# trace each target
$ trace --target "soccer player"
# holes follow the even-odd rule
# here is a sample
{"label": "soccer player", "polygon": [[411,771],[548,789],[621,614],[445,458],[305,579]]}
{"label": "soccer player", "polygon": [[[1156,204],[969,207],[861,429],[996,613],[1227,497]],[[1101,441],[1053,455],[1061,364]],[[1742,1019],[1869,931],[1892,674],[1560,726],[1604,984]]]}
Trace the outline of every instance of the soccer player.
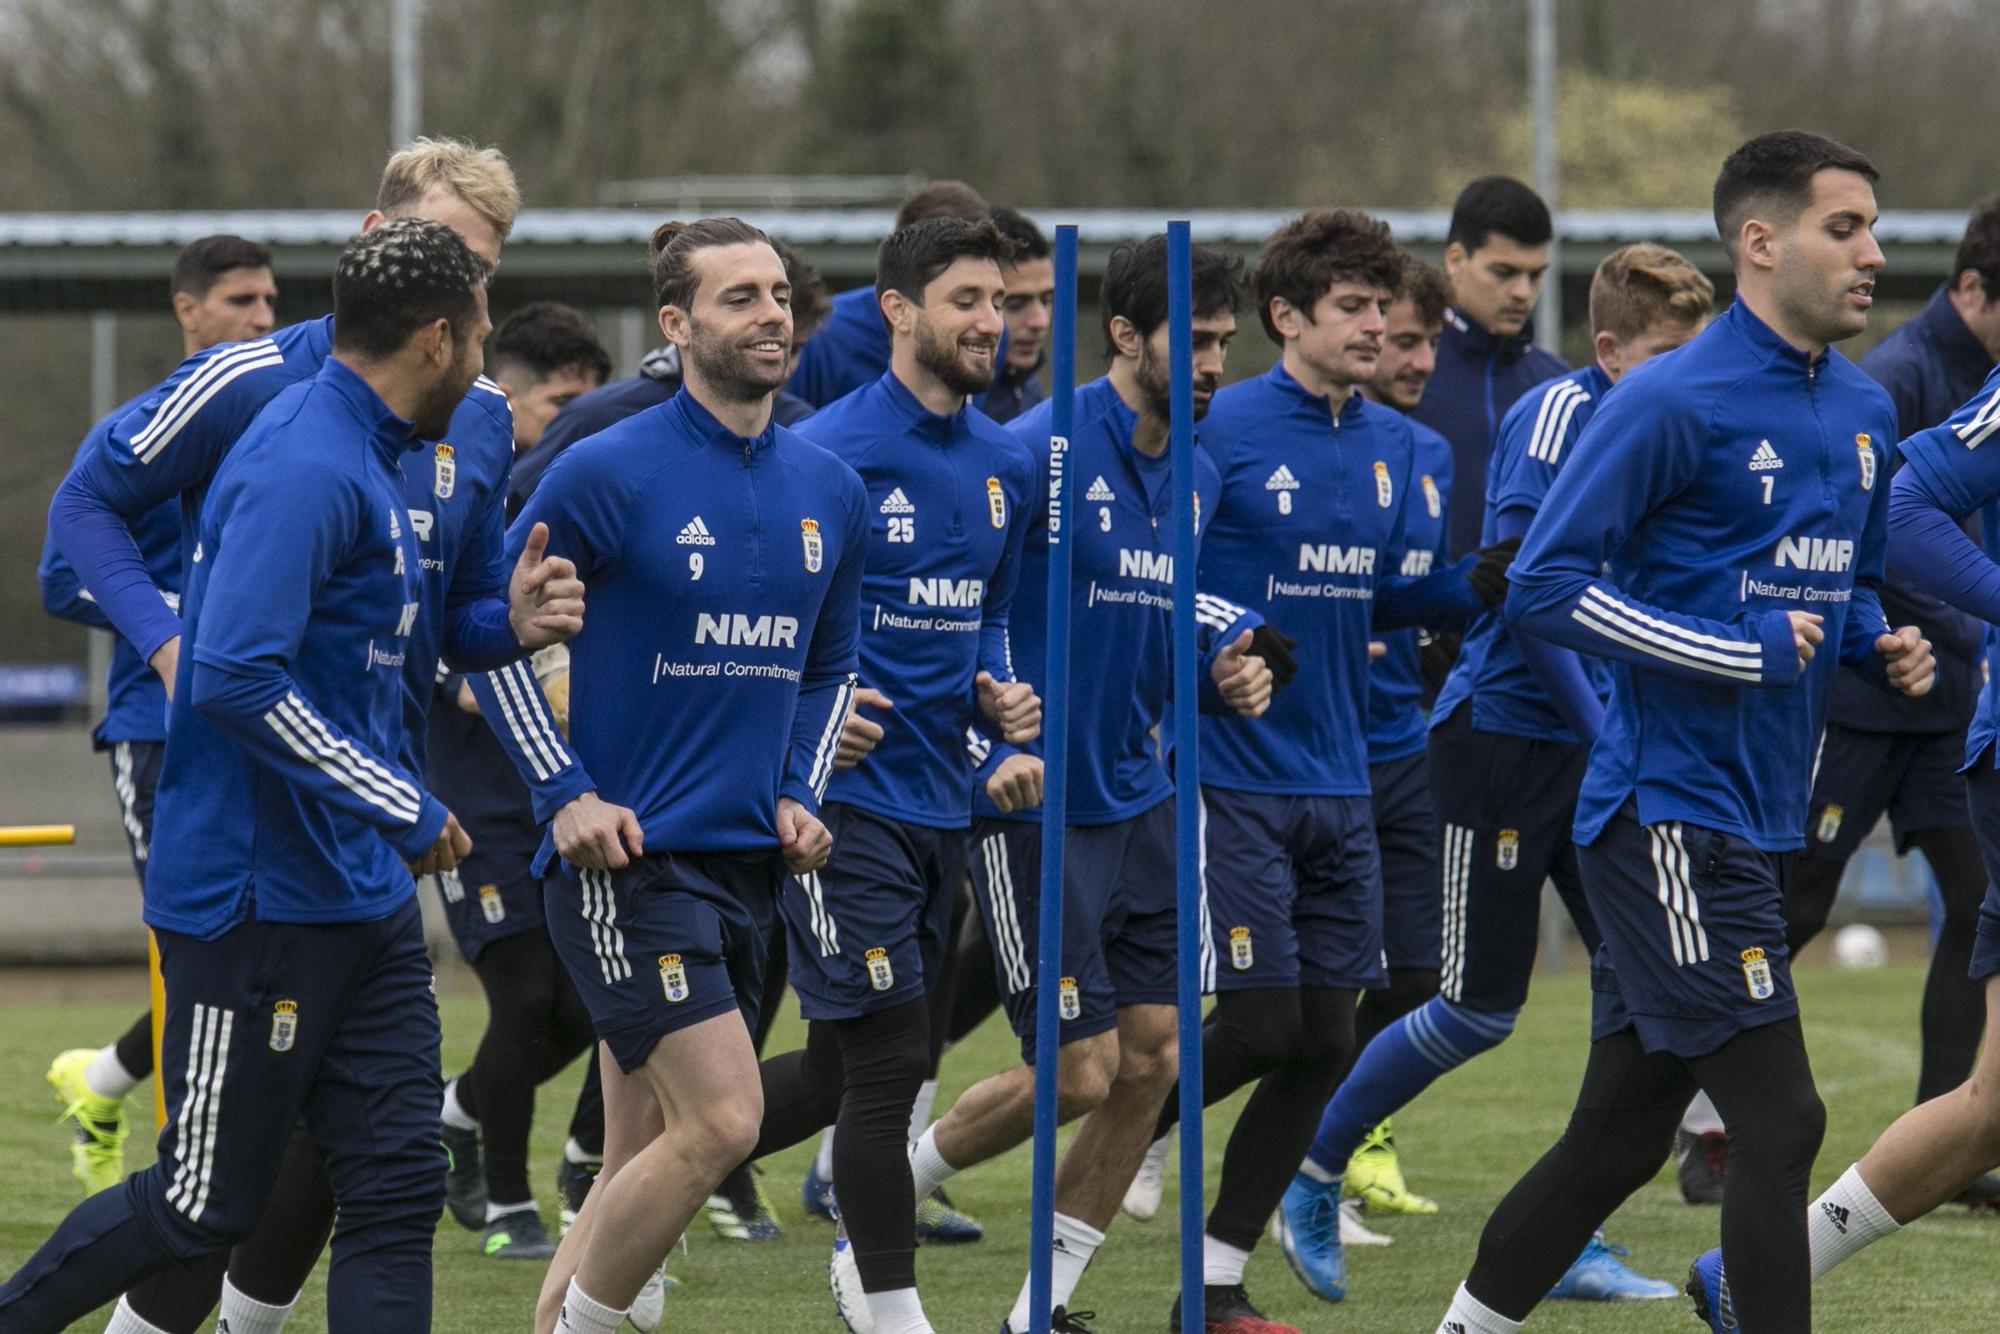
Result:
{"label": "soccer player", "polygon": [[[460,1224],[482,1231],[482,1254],[502,1259],[547,1259],[554,1254],[528,1183],[527,1142],[533,1122],[535,1089],[595,1044],[588,1015],[551,945],[542,913],[540,884],[529,868],[541,836],[532,793],[485,721],[472,683],[454,672],[438,682],[429,713],[426,777],[431,790],[450,805],[474,840],[475,850],[456,870],[437,878],[445,919],[460,952],[479,978],[488,1002],[488,1024],[471,1066],[444,1086],[443,1136],[451,1157],[446,1201]],[[556,303],[534,303],[504,320],[492,339],[489,364],[511,410],[513,449],[532,448],[552,416],[569,400],[604,383],[610,359],[581,313]],[[586,1095],[574,1117],[571,1138],[601,1139],[601,1100]],[[517,701],[504,699],[500,722]]]}
{"label": "soccer player", "polygon": [[[1055,1329],[1083,1328],[1065,1309],[1151,1139],[1162,1099],[1176,1077],[1172,784],[1151,736],[1170,699],[1171,555],[1166,244],[1158,235],[1114,251],[1106,270],[1102,301],[1110,373],[1078,391],[1076,425],[1058,466],[1075,469],[1073,620],[1076,643],[1091,646],[1072,678],[1062,972],[1058,1117],[1080,1121],[1056,1174],[1054,1280]],[[984,732],[971,740],[979,761],[972,877],[1025,1063],[974,1085],[919,1138],[912,1157],[918,1199],[954,1174],[1027,1141],[1033,1129],[1036,995],[1032,941],[1039,889],[1041,760],[1035,752]],[[1195,609],[1203,639],[1203,705],[1255,716],[1270,703],[1271,668],[1248,648],[1261,617],[1204,594]],[[1241,296],[1234,262],[1198,246],[1192,259],[1194,405],[1200,417],[1220,382]],[[1031,683],[1046,657],[1047,515],[1035,505],[1010,626],[1017,675]],[[1048,494],[1050,409],[1046,402],[1012,423],[1011,432],[1039,459],[1036,495]],[[1218,493],[1214,468],[1197,454],[1198,513],[1212,516]],[[1029,1326],[1025,1283],[1006,1323],[1017,1334]]]}
{"label": "soccer player", "polygon": [[1450,549],[1463,552],[1479,545],[1488,454],[1503,415],[1523,393],[1567,369],[1561,360],[1535,346],[1531,317],[1547,271],[1552,222],[1547,206],[1529,187],[1510,177],[1488,176],[1467,184],[1453,205],[1444,257],[1452,297],[1436,359],[1436,373],[1412,416],[1449,439],[1453,450],[1455,491],[1448,533]]}
{"label": "soccer player", "polygon": [[[1806,1212],[1814,1282],[1855,1253],[1964,1193],[1970,1184],[2000,1164],[2000,1045],[1987,1041],[1968,1080],[1904,1114]],[[1891,546],[1897,563],[1919,588],[1986,622],[1988,652],[2000,644],[1991,627],[2000,624],[2000,570],[1991,557],[2000,545],[1989,528],[1983,551],[1958,525],[2000,496],[2000,473],[1991,444],[2000,418],[2000,369],[1995,369],[1972,398],[1942,424],[1918,432],[1899,445],[1902,463],[1890,491]],[[1969,974],[1984,990],[1988,1032],[2000,1029],[2000,767],[2000,684],[1989,678],[1982,688],[1967,740],[1964,770],[1971,814],[1991,880],[1980,911]],[[1722,1251],[1709,1251],[1693,1264],[1689,1286],[1698,1313],[1717,1331],[1736,1330],[1748,1288],[1734,1252],[1725,1275]],[[1732,1124],[1732,1149],[1742,1135]]]}
{"label": "soccer player", "polygon": [[977,713],[1016,746],[1039,735],[1040,704],[1031,685],[1014,680],[1007,628],[1027,522],[1036,500],[1030,456],[969,401],[992,384],[999,354],[1008,244],[993,225],[941,217],[912,224],[881,244],[875,286],[892,342],[891,367],[881,378],[815,413],[799,431],[856,469],[866,489],[870,530],[863,586],[859,681],[873,689],[868,709],[883,733],[863,762],[833,775],[822,812],[835,848],[825,868],[788,885],[781,899],[792,963],[791,980],[809,1027],[806,1048],[765,1061],[762,1155],[798,1142],[834,1121],[834,1177],[842,1229],[832,1256],[832,1286],[841,1317],[851,1330],[921,1334],[932,1329],[917,1298],[907,1132],[913,1103],[935,1060],[927,996],[947,955],[964,862],[974,772],[964,738]]}
{"label": "soccer player", "polygon": [[[1286,688],[1258,720],[1213,716],[1202,723],[1203,985],[1219,997],[1203,1038],[1203,1103],[1210,1105],[1252,1081],[1257,1085],[1228,1139],[1220,1184],[1204,1235],[1205,1327],[1249,1334],[1285,1329],[1258,1314],[1244,1293],[1244,1266],[1351,1055],[1358,992],[1383,985],[1382,892],[1368,785],[1367,720],[1370,627],[1413,624],[1498,603],[1512,546],[1473,554],[1460,567],[1404,578],[1404,513],[1420,494],[1409,423],[1355,392],[1376,369],[1387,310],[1402,279],[1402,258],[1384,222],[1352,210],[1322,210],[1289,221],[1266,240],[1251,279],[1261,321],[1283,354],[1267,375],[1220,391],[1202,428],[1203,447],[1221,477],[1203,538],[1202,588],[1250,609],[1313,648],[1297,664],[1267,653]],[[1178,1119],[1178,1099],[1169,1096],[1154,1129],[1162,1140]]]}
{"label": "soccer player", "polygon": [[[825,322],[818,335],[804,349],[786,385],[787,390],[817,409],[878,378],[889,366],[892,344],[879,314],[877,294],[871,286],[852,288],[835,295]],[[922,186],[900,203],[891,232],[899,232],[918,221],[945,217],[976,221],[987,219],[991,208],[975,189],[957,180],[938,180]]]}
{"label": "soccer player", "polygon": [[640,833],[625,839],[628,864],[598,869],[565,857],[544,882],[549,932],[599,1032],[606,1114],[605,1166],[545,1278],[535,1323],[542,1334],[610,1334],[714,1186],[755,1147],[763,1106],[751,1033],[782,874],[818,871],[832,841],[817,813],[854,683],[868,500],[851,468],[772,420],[772,397],[783,381],[791,329],[785,268],[761,231],[733,218],[663,224],[650,246],[662,331],[683,357],[681,393],[567,450],[529,499],[509,537],[520,543],[546,521],[552,551],[571,557],[591,588],[592,619],[571,645],[572,744],[608,794],[636,811]]}
{"label": "soccer player", "polygon": [[1580,1093],[1564,1136],[1498,1205],[1440,1330],[1509,1334],[1547,1293],[1605,1217],[1662,1166],[1687,1097],[1703,1088],[1731,1130],[1721,1228],[1744,1328],[1771,1334],[1811,1328],[1804,1187],[1825,1123],[1807,1059],[1782,931],[1782,855],[1801,846],[1811,768],[1837,663],[1873,663],[1884,688],[1920,695],[1931,683],[1930,648],[1912,626],[1889,633],[1873,591],[1882,573],[1888,486],[1882,463],[1895,418],[1887,394],[1830,346],[1864,330],[1882,255],[1873,238],[1875,167],[1860,153],[1815,134],[1786,130],[1748,140],[1724,162],[1713,193],[1717,225],[1736,273],[1737,302],[1688,344],[1623,379],[1587,427],[1548,493],[1512,573],[1508,617],[1537,637],[1615,661],[1613,688],[1579,793],[1574,835],[1588,903],[1604,938],[1594,966],[1593,1039]]}
{"label": "soccer player", "polygon": [[1039,375],[1046,357],[1046,344],[1052,321],[1054,298],[1054,271],[1051,244],[1034,222],[1012,207],[996,206],[992,211],[992,221],[1014,248],[1002,271],[1007,287],[1002,311],[1006,322],[1006,357],[990,388],[981,399],[980,406],[995,422],[1008,423],[1047,396]]}
{"label": "soccer player", "polygon": [[[1964,781],[1958,773],[1964,751],[1964,732],[1979,693],[1983,625],[1919,590],[1893,567],[1880,594],[1889,619],[1914,623],[1934,645],[1938,666],[1936,686],[1922,699],[1886,701],[1855,673],[1843,672],[1837,681],[1808,817],[1806,850],[1786,886],[1788,945],[1795,953],[1823,929],[1849,858],[1886,810],[1899,852],[1919,848],[1936,879],[1943,910],[1921,1008],[1922,1050],[1916,1102],[1925,1103],[1962,1083],[1972,1070],[1985,1015],[1980,990],[1967,975],[1987,875],[1968,819]],[[2000,354],[2000,200],[1976,210],[1961,242],[1951,277],[1921,312],[1860,359],[1860,366],[1888,390],[1897,407],[1899,439],[1936,425],[1973,394]],[[1719,1140],[1691,1138],[1685,1128],[1677,1146],[1684,1194],[1719,1195],[1721,1182],[1702,1170],[1715,1161]],[[1967,1202],[2000,1201],[2000,1178],[1987,1177],[1968,1191]]]}
{"label": "soccer player", "polygon": [[[91,735],[96,748],[110,753],[114,789],[135,872],[143,889],[157,785],[164,748],[167,702],[160,680],[98,608],[51,537],[45,541],[38,571],[44,609],[52,615],[113,632],[113,648],[106,682],[107,711]],[[122,1151],[127,1132],[124,1098],[153,1072],[152,1019],[147,1011],[111,1046],[67,1050],[56,1057],[46,1076],[75,1126],[71,1172],[90,1194],[116,1184],[124,1176]],[[217,344],[259,338],[272,330],[277,291],[266,248],[237,236],[219,235],[198,239],[178,254],[171,278],[172,305],[187,356]],[[140,551],[154,585],[177,598],[183,584],[179,516],[175,506],[163,503],[134,524]],[[96,448],[100,438],[138,402],[124,403],[96,425],[77,450],[78,460]]]}
{"label": "soccer player", "polygon": [[449,870],[471,847],[456,819],[401,766],[405,662],[423,591],[420,547],[401,492],[403,455],[443,433],[480,370],[488,267],[445,226],[412,219],[382,224],[348,244],[335,271],[335,349],[318,374],[276,398],[217,472],[202,518],[185,601],[187,632],[157,810],[174,837],[155,845],[146,893],[168,995],[161,1060],[174,1107],[154,1167],[82,1204],[0,1292],[0,1320],[18,1330],[59,1330],[152,1271],[222,1249],[248,1234],[262,1214],[298,1115],[305,1115],[340,1208],[328,1294],[335,1324],[420,1331],[430,1328],[430,1236],[443,1194],[436,1144],[438,1018],[410,873]]}
{"label": "soccer player", "polygon": [[[645,355],[635,376],[604,385],[577,397],[558,412],[534,445],[523,451],[510,478],[509,509],[517,513],[551,461],[571,444],[637,412],[672,398],[681,385],[681,356],[671,343]],[[775,238],[771,243],[785,265],[793,296],[794,331],[791,354],[794,367],[804,346],[829,314],[830,306],[823,279],[807,257]],[[814,410],[814,405],[782,389],[774,400],[773,416],[783,425],[794,425]]]}
{"label": "soccer player", "polygon": [[[1284,1205],[1289,1257],[1303,1282],[1321,1296],[1337,1300],[1346,1283],[1332,1218],[1344,1166],[1376,1122],[1407,1103],[1443,1074],[1505,1041],[1526,998],[1535,962],[1542,887],[1550,879],[1564,890],[1587,946],[1601,938],[1580,897],[1577,857],[1569,836],[1589,745],[1599,732],[1600,692],[1573,654],[1510,630],[1501,614],[1487,614],[1474,623],[1432,712],[1429,749],[1430,784],[1443,833],[1441,992],[1373,1039],[1331,1103]],[[1660,246],[1642,245],[1617,250],[1600,264],[1590,291],[1595,362],[1521,398],[1503,421],[1487,480],[1486,541],[1527,534],[1555,479],[1577,454],[1574,445],[1612,386],[1635,366],[1694,337],[1709,314],[1713,287],[1690,263]],[[1550,1295],[1592,1299],[1672,1298],[1674,1285],[1642,1278],[1621,1265],[1616,1252],[1593,1238]]]}

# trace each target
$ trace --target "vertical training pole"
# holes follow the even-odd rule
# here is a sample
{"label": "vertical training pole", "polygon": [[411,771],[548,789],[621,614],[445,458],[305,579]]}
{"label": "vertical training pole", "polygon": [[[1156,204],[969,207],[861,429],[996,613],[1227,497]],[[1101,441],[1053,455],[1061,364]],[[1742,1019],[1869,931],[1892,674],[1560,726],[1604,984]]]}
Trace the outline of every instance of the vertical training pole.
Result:
{"label": "vertical training pole", "polygon": [[1051,1323],[1060,1020],[1059,1003],[1062,950],[1063,855],[1066,820],[1067,735],[1072,544],[1066,526],[1072,487],[1066,456],[1074,420],[1078,232],[1073,224],[1056,228],[1048,506],[1047,657],[1042,689],[1044,782],[1038,936],[1035,1096],[1033,1143],[1029,1327],[1033,1334],[1048,1334]]}
{"label": "vertical training pole", "polygon": [[1173,724],[1176,797],[1176,894],[1178,925],[1178,1006],[1182,1329],[1202,1329],[1205,1311],[1202,1274],[1203,1193],[1201,999],[1200,976],[1198,725],[1197,713],[1195,483],[1192,382],[1192,315],[1190,227],[1187,221],[1169,221],[1167,232],[1169,355],[1173,562]]}

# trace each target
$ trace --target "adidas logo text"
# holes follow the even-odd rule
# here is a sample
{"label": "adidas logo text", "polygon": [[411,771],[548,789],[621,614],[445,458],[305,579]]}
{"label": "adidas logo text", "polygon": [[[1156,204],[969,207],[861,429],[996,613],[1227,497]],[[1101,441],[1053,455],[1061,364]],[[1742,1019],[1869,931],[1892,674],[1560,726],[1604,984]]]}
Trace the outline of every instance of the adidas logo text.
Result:
{"label": "adidas logo text", "polygon": [[1824,1202],[1821,1207],[1824,1214],[1841,1235],[1847,1235],[1851,1214],[1848,1208],[1828,1202]]}
{"label": "adidas logo text", "polygon": [[707,528],[702,518],[698,515],[680,530],[676,542],[683,545],[714,546],[716,541]]}
{"label": "adidas logo text", "polygon": [[879,512],[883,514],[913,514],[916,507],[908,499],[900,487],[897,487],[887,496],[879,507]]}
{"label": "adidas logo text", "polygon": [[1781,468],[1785,465],[1767,439],[1760,442],[1753,454],[1748,466],[1751,471],[1767,471]]}
{"label": "adidas logo text", "polygon": [[1092,482],[1086,492],[1085,498],[1087,502],[1098,503],[1112,503],[1115,499],[1115,494],[1100,474]]}
{"label": "adidas logo text", "polygon": [[1299,489],[1300,484],[1287,466],[1282,464],[1270,475],[1265,484],[1266,489],[1275,491]]}

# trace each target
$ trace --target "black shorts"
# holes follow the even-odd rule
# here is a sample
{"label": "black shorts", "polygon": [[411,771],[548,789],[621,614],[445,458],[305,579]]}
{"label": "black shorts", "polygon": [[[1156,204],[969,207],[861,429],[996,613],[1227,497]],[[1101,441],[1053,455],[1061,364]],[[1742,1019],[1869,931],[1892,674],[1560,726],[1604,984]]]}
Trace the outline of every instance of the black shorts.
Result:
{"label": "black shorts", "polygon": [[153,835],[153,812],[166,743],[150,741],[117,741],[107,746],[121,822],[136,875],[143,891],[146,867]]}
{"label": "black shorts", "polygon": [[1441,960],[1441,903],[1439,873],[1439,823],[1432,795],[1428,757],[1423,751],[1371,767],[1372,803],[1382,880],[1384,952],[1389,970],[1438,970]]}
{"label": "black shorts", "polygon": [[455,870],[438,875],[437,886],[449,931],[467,963],[476,962],[484,950],[495,941],[544,927],[543,887],[530,868],[535,847],[491,850],[476,842],[473,851]]}
{"label": "black shorts", "polygon": [[1822,742],[1806,830],[1805,860],[1846,862],[1886,811],[1898,853],[1908,853],[1913,835],[1926,830],[1967,827],[1966,784],[1962,774],[1965,733],[1885,733],[1858,731],[1829,722]]}
{"label": "black shorts", "polygon": [[627,1073],[642,1066],[662,1036],[731,1011],[739,1011],[754,1032],[762,990],[762,970],[784,866],[775,848],[769,853],[648,853],[620,871],[574,871],[558,861],[544,882],[544,909],[551,938],[602,1039]]}

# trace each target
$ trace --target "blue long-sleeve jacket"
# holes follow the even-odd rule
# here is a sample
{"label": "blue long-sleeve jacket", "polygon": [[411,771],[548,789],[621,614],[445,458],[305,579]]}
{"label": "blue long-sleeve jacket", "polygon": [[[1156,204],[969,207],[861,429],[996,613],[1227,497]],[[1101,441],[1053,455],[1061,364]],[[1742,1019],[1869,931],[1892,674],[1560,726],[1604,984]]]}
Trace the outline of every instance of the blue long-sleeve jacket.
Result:
{"label": "blue long-sleeve jacket", "polygon": [[[1074,427],[1060,464],[1072,475],[1072,571],[1067,824],[1086,826],[1110,824],[1143,812],[1172,794],[1172,782],[1152,733],[1165,722],[1172,691],[1171,626],[1173,607],[1170,459],[1142,454],[1131,445],[1138,414],[1124,404],[1107,377],[1078,388]],[[1042,693],[1047,660],[1048,514],[1046,504],[1033,505],[1009,627],[1016,673]],[[1219,701],[1209,672],[1215,655],[1234,637],[1263,623],[1257,614],[1206,593],[1197,595],[1200,686],[1210,706]],[[1046,400],[1007,428],[1037,461],[1036,496],[1049,496],[1054,479],[1050,435],[1052,404]],[[985,780],[1014,749],[975,728],[968,738],[978,769],[974,791],[975,814],[1033,821],[1040,810],[1001,813],[986,796]],[[1219,478],[1206,452],[1196,449],[1197,537],[1217,504]],[[1023,749],[1041,754],[1039,741]]]}
{"label": "blue long-sleeve jacket", "polygon": [[1219,712],[1201,720],[1201,780],[1205,786],[1264,793],[1364,796],[1369,792],[1367,718],[1370,667],[1367,651],[1378,602],[1405,587],[1405,576],[1432,573],[1406,567],[1406,515],[1425,504],[1411,425],[1401,414],[1353,394],[1336,407],[1303,387],[1279,363],[1266,374],[1220,390],[1201,429],[1202,447],[1220,473],[1220,490],[1202,534],[1200,588],[1253,611],[1298,642],[1297,674],[1257,720]]}
{"label": "blue long-sleeve jacket", "polygon": [[[192,561],[198,549],[196,526],[216,471],[259,412],[287,387],[315,376],[331,353],[332,320],[325,318],[287,327],[266,338],[197,352],[118,420],[60,484],[50,509],[50,537],[92,593],[108,620],[131,642],[143,662],[182,629],[180,619],[155,590],[130,527],[163,503],[179,504],[184,559]],[[421,773],[425,718],[441,656],[470,671],[499,666],[520,654],[507,623],[504,595],[509,567],[500,552],[505,523],[493,477],[512,455],[511,418],[498,386],[482,378],[454,412],[446,439],[414,455],[400,470],[412,526],[417,527],[428,597],[405,672],[406,766]],[[521,761],[539,798],[558,806],[590,785],[574,764],[541,774]]]}
{"label": "blue long-sleeve jacket", "polygon": [[[1903,464],[1891,487],[1890,527],[1895,569],[1925,594],[1936,597],[1986,624],[1986,651],[1989,663],[2000,646],[2000,568],[1993,559],[2000,550],[2000,534],[1987,527],[1983,552],[1958,524],[1962,519],[2000,498],[2000,367],[1995,367],[1976,394],[1943,422],[1906,438],[1897,448]],[[1967,732],[1966,767],[1978,762],[2000,736],[2000,695],[1989,671]]]}
{"label": "blue long-sleeve jacket", "polygon": [[[1526,527],[1505,533],[1507,512],[1540,513],[1556,477],[1574,456],[1576,443],[1613,386],[1609,378],[1596,364],[1558,376],[1519,399],[1504,417],[1492,454],[1487,479],[1482,543],[1527,531]],[[1472,725],[1480,731],[1574,744],[1581,740],[1523,652],[1515,629],[1497,609],[1481,614],[1466,632],[1459,659],[1440,690],[1432,715],[1433,726],[1446,721],[1458,707],[1470,707]],[[1550,644],[1547,651],[1567,655],[1564,674],[1572,690],[1585,698],[1569,702],[1568,711],[1595,714],[1611,686],[1611,669],[1604,659],[1591,655],[1578,664],[1573,653]]]}
{"label": "blue long-sleeve jacket", "polygon": [[785,389],[815,407],[822,407],[879,377],[890,366],[891,338],[882,318],[876,288],[871,284],[838,292],[832,299],[829,315],[801,350],[797,367]]}
{"label": "blue long-sleeve jacket", "polygon": [[[1420,659],[1419,628],[1379,631],[1374,637],[1385,644],[1385,655],[1371,664],[1368,681],[1368,745],[1370,765],[1378,765],[1407,757],[1424,749],[1427,721],[1423,706],[1424,682]],[[1419,578],[1444,567],[1448,561],[1447,536],[1449,505],[1454,483],[1453,461],[1449,443],[1434,430],[1412,421],[1416,488],[1404,505],[1404,552],[1401,573],[1405,578]]]}
{"label": "blue long-sleeve jacket", "polygon": [[1565,362],[1535,345],[1533,321],[1512,337],[1497,336],[1455,307],[1447,309],[1436,357],[1436,371],[1413,415],[1417,421],[1434,429],[1451,443],[1454,459],[1455,497],[1450,511],[1449,546],[1454,553],[1464,553],[1476,547],[1483,522],[1483,503],[1488,456],[1503,415],[1523,393],[1568,369]]}
{"label": "blue long-sleeve jacket", "polygon": [[[113,644],[106,680],[106,712],[92,732],[93,741],[101,747],[118,742],[165,740],[168,705],[162,681],[128,640],[118,633],[49,534],[45,538],[38,568],[43,609],[50,615],[111,633]],[[180,517],[176,505],[169,503],[156,506],[131,525],[131,533],[156,589],[170,609],[178,606],[182,577]],[[95,449],[112,425],[139,403],[134,398],[96,424],[80,445],[73,465]]]}
{"label": "blue long-sleeve jacket", "polygon": [[964,738],[976,715],[975,673],[984,670],[1003,682],[1014,680],[1007,621],[1020,573],[1022,545],[1034,497],[1034,464],[1020,444],[973,406],[944,417],[930,413],[891,371],[804,421],[798,432],[852,466],[866,487],[869,531],[861,604],[858,682],[887,694],[894,708],[865,710],[885,733],[861,765],[834,774],[826,799],[857,806],[888,818],[942,829],[969,825],[973,771]]}
{"label": "blue long-sleeve jacket", "polygon": [[[574,560],[590,594],[585,626],[571,642],[571,741],[605,799],[634,809],[651,850],[761,851],[775,849],[777,799],[788,796],[815,811],[830,776],[857,669],[858,616],[869,527],[866,492],[851,467],[788,429],[772,424],[753,440],[735,436],[684,390],[667,403],[634,415],[567,450],[549,469],[509,532],[509,549],[518,549],[533,522],[549,524],[551,552]],[[552,853],[546,840],[537,870]]]}
{"label": "blue long-sleeve jacket", "polygon": [[[1967,725],[1981,691],[1980,661],[1985,627],[1974,618],[1924,592],[1892,562],[1879,596],[1890,625],[1916,624],[1932,643],[1938,672],[1932,689],[1925,696],[1886,699],[1865,680],[1849,672],[1837,677],[1829,718],[1849,729],[1879,732],[1951,733]],[[1889,392],[1897,414],[1899,440],[1943,422],[1976,392],[1995,362],[1966,325],[1941,286],[1918,315],[1893,331],[1859,360],[1859,366]],[[2000,510],[1981,515],[1988,533],[2000,526]]]}
{"label": "blue long-sleeve jacket", "polygon": [[[1836,663],[1880,662],[1872,641],[1886,629],[1874,592],[1884,566],[1888,485],[1884,463],[1895,418],[1887,394],[1835,349],[1809,361],[1738,302],[1687,345],[1648,362],[1621,380],[1574,446],[1510,572],[1509,617],[1544,639],[1616,661],[1610,704],[1581,789],[1575,835],[1587,845],[1627,799],[1636,796],[1641,822],[1684,820],[1737,835],[1770,852],[1801,847],[1815,756]],[[1801,675],[1788,617],[1794,610],[1823,616],[1824,646]]]}
{"label": "blue long-sleeve jacket", "polygon": [[156,810],[159,827],[173,833],[153,844],[146,889],[146,921],[156,927],[210,939],[254,913],[261,920],[313,923],[371,920],[392,911],[415,891],[403,861],[422,855],[443,828],[446,810],[402,764],[404,672],[424,597],[419,545],[406,510],[400,467],[418,442],[359,375],[330,359],[315,377],[280,392],[217,470],[204,512],[183,609],[187,628]]}

